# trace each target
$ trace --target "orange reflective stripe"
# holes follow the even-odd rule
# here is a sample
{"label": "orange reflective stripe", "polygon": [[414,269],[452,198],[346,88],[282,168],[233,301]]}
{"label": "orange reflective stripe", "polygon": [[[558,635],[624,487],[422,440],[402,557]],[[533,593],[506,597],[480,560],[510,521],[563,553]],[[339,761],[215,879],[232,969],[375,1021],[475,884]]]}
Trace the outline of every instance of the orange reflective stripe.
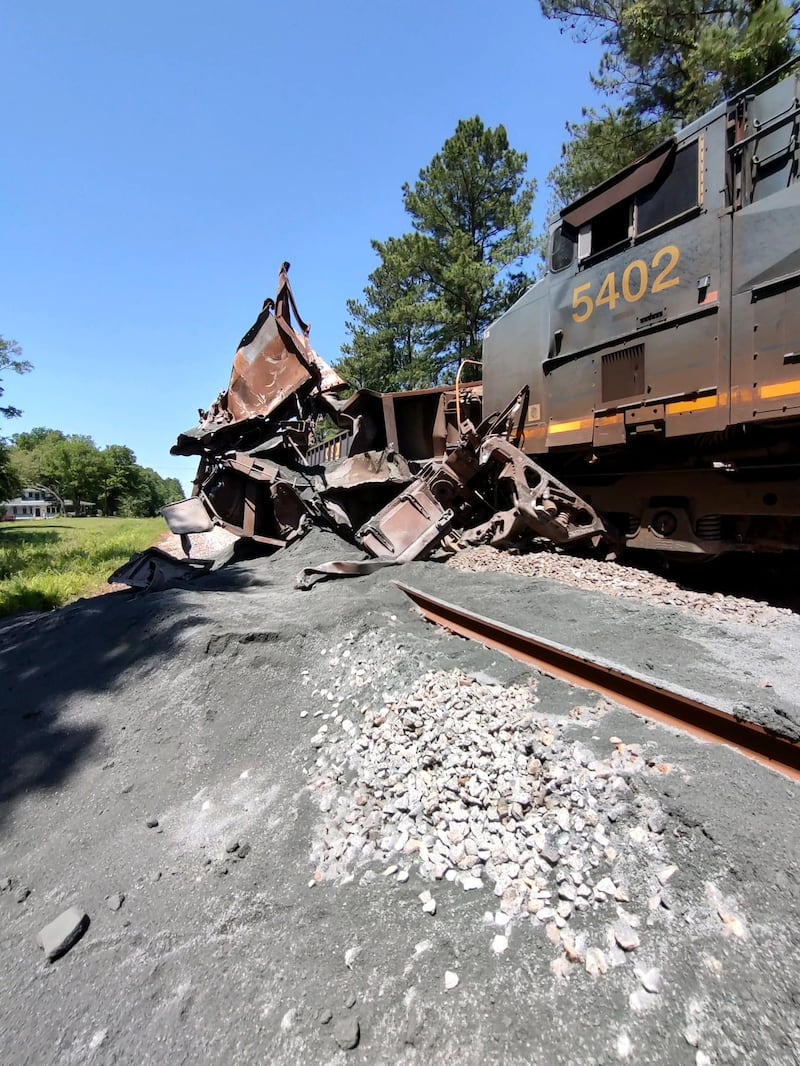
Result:
{"label": "orange reflective stripe", "polygon": [[786,382],[769,385],[761,386],[758,391],[762,399],[768,399],[796,395],[800,394],[800,379],[795,379]]}
{"label": "orange reflective stripe", "polygon": [[706,410],[714,408],[719,404],[716,396],[705,396],[692,401],[682,401],[666,405],[666,413],[670,415],[675,414],[679,414],[702,410]]}

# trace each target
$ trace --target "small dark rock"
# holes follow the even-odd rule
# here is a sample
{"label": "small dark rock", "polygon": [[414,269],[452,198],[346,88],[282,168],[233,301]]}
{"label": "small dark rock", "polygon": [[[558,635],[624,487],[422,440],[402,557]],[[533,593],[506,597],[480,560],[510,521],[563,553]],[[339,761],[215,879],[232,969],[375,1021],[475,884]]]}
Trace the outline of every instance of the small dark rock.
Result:
{"label": "small dark rock", "polygon": [[160,880],[162,875],[160,870],[157,870],[150,873],[150,881],[154,883]]}
{"label": "small dark rock", "polygon": [[225,849],[226,853],[231,854],[235,852],[239,849],[239,843],[238,838],[233,837],[225,845]]}
{"label": "small dark rock", "polygon": [[317,1015],[317,1020],[320,1025],[326,1025],[330,1023],[333,1017],[332,1011],[328,1008],[322,1008]]}
{"label": "small dark rock", "polygon": [[348,1015],[339,1018],[334,1024],[333,1035],[336,1042],[342,1050],[350,1050],[354,1048],[358,1045],[360,1038],[360,1029],[357,1015]]}
{"label": "small dark rock", "polygon": [[124,795],[129,794],[133,791],[134,787],[133,782],[124,786],[121,790],[121,794]]}
{"label": "small dark rock", "polygon": [[29,897],[31,893],[31,889],[26,886],[21,886],[18,891],[16,895],[16,903],[22,903]]}
{"label": "small dark rock", "polygon": [[238,850],[236,854],[239,859],[243,859],[247,857],[251,850],[251,845],[248,843],[240,844]]}
{"label": "small dark rock", "polygon": [[145,823],[147,828],[154,828],[158,827],[159,823],[158,818],[151,816],[147,818]]}
{"label": "small dark rock", "polygon": [[344,1000],[344,1004],[345,1008],[352,1008],[355,1004],[358,998],[351,992],[346,996]]}

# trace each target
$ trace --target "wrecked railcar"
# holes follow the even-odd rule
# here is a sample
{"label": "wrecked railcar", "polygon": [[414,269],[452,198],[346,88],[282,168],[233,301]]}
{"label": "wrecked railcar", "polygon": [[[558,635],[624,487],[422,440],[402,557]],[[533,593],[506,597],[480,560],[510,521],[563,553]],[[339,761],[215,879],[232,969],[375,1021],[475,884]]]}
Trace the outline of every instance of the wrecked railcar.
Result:
{"label": "wrecked railcar", "polygon": [[[480,543],[514,547],[535,536],[563,544],[609,541],[609,531],[591,506],[523,453],[520,447],[529,396],[525,388],[502,411],[483,418],[481,382],[389,394],[360,390],[346,400],[340,397],[348,385],[309,345],[310,328],[298,314],[285,263],[281,267],[276,299],[265,301],[260,314],[237,348],[228,388],[200,416],[199,424],[179,435],[171,454],[199,457],[192,497],[162,511],[171,531],[180,535],[188,560],[191,534],[205,532],[217,525],[271,553],[298,539],[314,525],[326,526],[363,549],[372,558],[303,571],[299,585],[306,588],[322,575],[356,574],[426,556],[440,548],[450,551]],[[164,581],[159,557],[146,553],[112,576],[118,582],[136,576],[139,587],[151,571],[155,582]],[[319,442],[315,428],[325,414],[341,431],[333,437]],[[187,577],[203,570],[195,565],[186,569]]]}

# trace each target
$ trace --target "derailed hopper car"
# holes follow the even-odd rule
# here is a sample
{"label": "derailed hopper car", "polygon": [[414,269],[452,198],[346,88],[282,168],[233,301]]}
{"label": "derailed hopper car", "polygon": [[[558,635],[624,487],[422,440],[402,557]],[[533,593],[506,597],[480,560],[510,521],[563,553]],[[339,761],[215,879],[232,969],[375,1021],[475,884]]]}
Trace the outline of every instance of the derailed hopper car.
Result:
{"label": "derailed hopper car", "polygon": [[563,210],[549,232],[548,272],[486,331],[483,351],[485,408],[499,409],[518,388],[531,387],[522,449],[556,475],[614,525],[629,546],[702,558],[737,550],[777,550],[800,547],[800,75],[788,67],[706,114],[661,146]]}

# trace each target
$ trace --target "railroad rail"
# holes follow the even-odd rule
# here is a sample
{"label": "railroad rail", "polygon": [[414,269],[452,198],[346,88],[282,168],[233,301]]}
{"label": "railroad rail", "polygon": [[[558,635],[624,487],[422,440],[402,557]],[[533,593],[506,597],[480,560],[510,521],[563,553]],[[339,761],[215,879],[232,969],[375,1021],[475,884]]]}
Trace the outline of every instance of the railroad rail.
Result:
{"label": "railroad rail", "polygon": [[452,632],[497,650],[517,660],[533,665],[544,673],[579,687],[595,691],[643,717],[682,731],[700,740],[723,744],[795,781],[800,781],[800,744],[748,721],[743,721],[726,711],[622,669],[618,666],[571,650],[561,645],[464,609],[399,582],[394,582],[398,589],[411,599],[425,618]]}

